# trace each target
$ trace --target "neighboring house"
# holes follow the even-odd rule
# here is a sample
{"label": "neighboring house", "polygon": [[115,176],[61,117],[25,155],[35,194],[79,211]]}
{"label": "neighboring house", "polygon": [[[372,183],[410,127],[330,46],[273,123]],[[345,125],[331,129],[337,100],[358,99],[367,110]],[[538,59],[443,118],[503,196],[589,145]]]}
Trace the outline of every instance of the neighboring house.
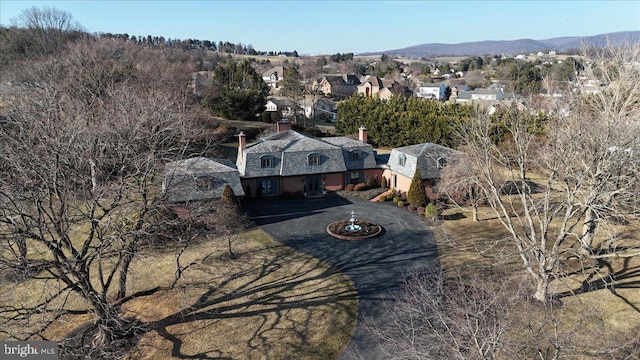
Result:
{"label": "neighboring house", "polygon": [[412,94],[411,90],[394,80],[390,79],[379,78],[376,76],[370,76],[360,84],[357,87],[357,95],[367,97],[376,96],[382,99],[388,99],[395,95],[402,95],[409,98]]}
{"label": "neighboring house", "polygon": [[313,117],[317,119],[321,119],[335,123],[337,119],[337,107],[338,101],[333,100],[328,98],[319,98],[315,103],[313,107]]}
{"label": "neighboring house", "polygon": [[439,197],[435,188],[441,176],[441,171],[449,163],[453,162],[460,153],[450,148],[431,143],[424,143],[392,149],[385,169],[383,175],[390,180],[390,187],[400,191],[408,191],[416,169],[420,169],[422,180],[426,195],[429,199],[434,200]]}
{"label": "neighboring house", "polygon": [[422,98],[440,100],[445,100],[446,87],[446,83],[420,83],[416,95],[417,96]]}
{"label": "neighboring house", "polygon": [[484,101],[495,101],[504,99],[504,94],[501,88],[486,89],[484,88],[477,88],[477,89],[466,91],[459,91],[456,101],[460,103],[477,100]]}
{"label": "neighboring house", "polygon": [[312,138],[291,130],[288,122],[280,122],[276,133],[265,137],[254,143],[247,145],[244,133],[239,134],[239,149],[236,163],[245,192],[251,196],[273,196],[291,193],[302,193],[308,196],[318,195],[328,191],[342,190],[347,183],[364,182],[367,177],[381,176],[382,170],[377,164],[372,146],[366,143],[366,129],[360,128],[359,141],[345,137]]}
{"label": "neighboring house", "polygon": [[270,88],[276,89],[280,87],[284,78],[285,68],[282,66],[277,66],[263,73],[262,77],[269,87]]}
{"label": "neighboring house", "polygon": [[266,109],[265,111],[270,112],[277,112],[283,117],[290,117],[295,115],[295,111],[296,107],[294,103],[290,100],[286,98],[270,98],[265,105]]}
{"label": "neighboring house", "polygon": [[229,184],[236,196],[245,196],[241,183],[238,170],[227,160],[214,160],[202,157],[195,157],[188,159],[170,162],[165,165],[164,176],[162,187],[162,191],[167,194],[167,197],[170,202],[184,202],[197,200],[216,199],[220,197],[225,184]]}
{"label": "neighboring house", "polygon": [[339,75],[327,75],[312,85],[312,90],[321,92],[325,97],[337,97],[344,98],[353,95],[357,90],[357,86],[361,84],[357,76],[353,74],[341,74]]}

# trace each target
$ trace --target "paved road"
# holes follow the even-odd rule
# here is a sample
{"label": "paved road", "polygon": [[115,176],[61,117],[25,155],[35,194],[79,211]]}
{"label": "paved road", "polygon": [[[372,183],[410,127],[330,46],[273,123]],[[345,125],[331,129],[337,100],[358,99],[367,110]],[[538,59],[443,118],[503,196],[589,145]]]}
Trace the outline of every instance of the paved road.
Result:
{"label": "paved road", "polygon": [[[358,317],[355,330],[351,341],[339,359],[361,359],[372,360],[385,358],[377,348],[375,343],[363,320],[375,325],[383,324],[387,321],[382,310],[384,301],[390,299],[390,293],[400,288],[407,276],[414,272],[423,270],[433,265],[437,256],[437,250],[434,239],[426,224],[413,214],[389,204],[374,203],[367,201],[349,200],[333,195],[322,198],[299,200],[274,200],[248,201],[245,206],[255,223],[276,239],[293,248],[328,262],[351,277],[355,285],[359,299]],[[333,221],[350,219],[350,212],[354,210],[357,218],[372,221],[383,226],[385,230],[384,234],[373,239],[354,241],[346,241],[335,239],[326,233],[326,226]]]}

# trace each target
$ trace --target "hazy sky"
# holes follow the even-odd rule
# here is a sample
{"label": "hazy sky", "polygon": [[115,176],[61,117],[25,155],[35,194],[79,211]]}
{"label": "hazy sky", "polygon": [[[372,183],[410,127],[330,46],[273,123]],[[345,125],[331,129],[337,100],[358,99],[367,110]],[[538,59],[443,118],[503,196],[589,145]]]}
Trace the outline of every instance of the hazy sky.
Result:
{"label": "hazy sky", "polygon": [[67,11],[90,32],[126,33],[130,35],[151,35],[171,38],[239,42],[253,45],[256,50],[297,51],[301,54],[332,54],[338,52],[363,52],[388,50],[426,43],[456,43],[485,40],[510,40],[529,38],[538,40],[564,36],[587,36],[610,32],[640,30],[640,0],[626,1],[400,1],[304,1],[221,1],[24,1],[0,0],[0,23],[6,25],[25,8],[51,6]]}

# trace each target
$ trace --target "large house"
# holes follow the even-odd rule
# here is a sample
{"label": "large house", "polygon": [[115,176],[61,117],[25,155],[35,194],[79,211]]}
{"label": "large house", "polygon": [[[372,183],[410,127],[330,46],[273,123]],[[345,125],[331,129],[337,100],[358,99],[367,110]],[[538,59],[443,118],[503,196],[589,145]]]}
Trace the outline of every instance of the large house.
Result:
{"label": "large house", "polygon": [[265,137],[254,143],[247,146],[243,132],[239,136],[239,145],[236,165],[246,194],[250,196],[273,196],[288,193],[299,193],[308,196],[319,195],[326,191],[342,190],[346,184],[364,182],[367,177],[381,176],[382,170],[377,164],[372,146],[366,143],[366,129],[361,127],[358,140],[342,137],[312,138],[291,130],[288,123],[280,122],[276,133]]}
{"label": "large house", "polygon": [[431,199],[438,198],[434,188],[440,176],[441,170],[460,153],[452,149],[430,143],[402,147],[392,150],[387,162],[381,160],[367,142],[367,129],[361,126],[357,138],[339,137],[313,138],[291,130],[290,123],[282,121],[277,124],[276,133],[266,136],[251,144],[247,144],[245,134],[241,132],[239,136],[238,152],[235,166],[203,158],[196,158],[167,164],[165,171],[165,191],[169,191],[169,201],[187,201],[219,197],[224,184],[229,183],[237,196],[266,197],[293,194],[308,196],[318,196],[326,192],[342,190],[346,185],[365,182],[368,178],[381,180],[384,176],[391,188],[407,192],[416,169],[420,169],[427,196]]}

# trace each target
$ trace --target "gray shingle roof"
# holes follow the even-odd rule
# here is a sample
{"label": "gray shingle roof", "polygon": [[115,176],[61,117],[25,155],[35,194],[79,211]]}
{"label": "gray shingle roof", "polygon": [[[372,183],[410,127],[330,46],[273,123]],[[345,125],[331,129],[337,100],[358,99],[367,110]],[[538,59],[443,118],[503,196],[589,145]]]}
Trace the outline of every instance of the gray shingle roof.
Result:
{"label": "gray shingle roof", "polygon": [[[370,145],[351,139],[343,137],[320,138],[314,139],[291,130],[270,135],[261,139],[257,142],[247,146],[243,154],[241,163],[237,163],[240,173],[244,177],[289,176],[311,174],[341,172],[356,169],[376,168],[376,164],[373,149]],[[260,158],[269,157],[270,167],[262,167]],[[320,159],[317,164],[308,159],[316,156]],[[354,151],[358,151],[358,156],[349,156]]]}
{"label": "gray shingle roof", "polygon": [[[214,160],[202,157],[196,157],[188,159],[170,162],[165,165],[163,188],[167,193],[169,201],[176,202],[219,198],[223,190],[225,184],[229,184],[236,196],[245,196],[244,191],[241,184],[238,170]],[[200,178],[217,185],[208,189],[204,190],[198,188],[197,181]]]}
{"label": "gray shingle roof", "polygon": [[[421,144],[413,145],[392,149],[389,160],[388,165],[391,170],[412,179],[416,169],[419,168],[422,179],[426,179],[439,178],[442,167],[448,162],[452,162],[461,153],[453,149],[432,143],[425,143]],[[404,155],[406,159],[404,167],[400,165],[400,158]],[[440,164],[438,164],[439,159],[442,159]]]}

